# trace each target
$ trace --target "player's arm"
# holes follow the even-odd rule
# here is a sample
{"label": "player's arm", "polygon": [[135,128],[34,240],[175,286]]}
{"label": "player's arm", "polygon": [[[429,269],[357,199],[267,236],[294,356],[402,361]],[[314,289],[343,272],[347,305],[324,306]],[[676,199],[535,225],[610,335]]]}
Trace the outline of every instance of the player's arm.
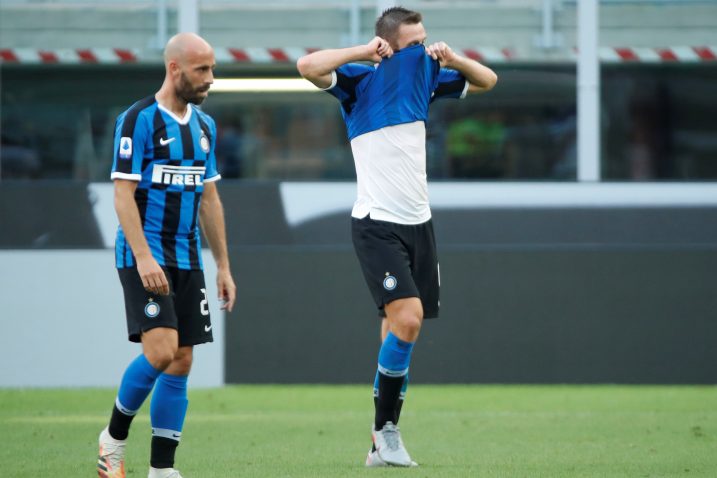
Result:
{"label": "player's arm", "polygon": [[236,298],[236,286],[231,274],[227,247],[224,211],[215,182],[205,182],[200,209],[200,223],[217,265],[217,277],[218,297],[223,303],[221,308],[231,312]]}
{"label": "player's arm", "polygon": [[153,256],[143,232],[140,216],[134,197],[138,182],[134,181],[121,179],[114,179],[114,203],[116,212],[123,231],[137,262],[137,269],[145,289],[156,294],[169,295],[169,285],[164,272]]}
{"label": "player's arm", "polygon": [[469,84],[468,92],[485,92],[491,90],[495,85],[497,81],[497,76],[494,71],[478,62],[455,53],[445,42],[438,42],[431,45],[426,48],[426,53],[434,59],[439,61],[441,66],[459,71],[465,77]]}
{"label": "player's arm", "polygon": [[302,77],[308,80],[318,87],[324,89],[330,87],[332,83],[332,72],[344,64],[360,61],[370,61],[378,64],[383,58],[392,57],[393,51],[387,41],[379,37],[374,37],[368,44],[340,49],[330,49],[318,51],[301,57],[297,62],[297,68]]}

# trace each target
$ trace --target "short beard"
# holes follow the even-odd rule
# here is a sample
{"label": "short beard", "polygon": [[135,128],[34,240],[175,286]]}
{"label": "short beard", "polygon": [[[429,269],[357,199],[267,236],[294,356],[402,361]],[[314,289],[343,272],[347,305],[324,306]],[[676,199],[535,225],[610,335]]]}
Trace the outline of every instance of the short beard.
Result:
{"label": "short beard", "polygon": [[176,91],[177,96],[187,103],[191,103],[196,105],[200,105],[206,97],[198,95],[199,89],[193,87],[188,79],[184,73],[182,73],[180,79],[180,84]]}

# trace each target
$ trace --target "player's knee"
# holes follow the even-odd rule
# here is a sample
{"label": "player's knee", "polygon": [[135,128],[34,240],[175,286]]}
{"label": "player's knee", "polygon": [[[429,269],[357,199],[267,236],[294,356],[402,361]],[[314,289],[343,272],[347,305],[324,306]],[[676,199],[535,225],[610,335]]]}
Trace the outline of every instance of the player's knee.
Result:
{"label": "player's knee", "polygon": [[416,305],[412,302],[408,302],[404,304],[400,303],[394,304],[394,306],[389,308],[388,312],[391,329],[400,339],[408,341],[415,341],[420,331],[423,318],[422,307]]}
{"label": "player's knee", "polygon": [[172,362],[172,355],[169,353],[158,353],[151,355],[148,359],[152,366],[158,370],[165,370]]}
{"label": "player's knee", "polygon": [[147,359],[154,368],[164,371],[171,365],[174,359],[177,349],[172,347],[159,347],[144,351]]}
{"label": "player's knee", "polygon": [[143,352],[147,359],[154,368],[163,371],[169,367],[178,351],[178,340],[176,330],[167,328],[158,327],[145,332],[142,337]]}
{"label": "player's knee", "polygon": [[180,348],[175,355],[171,365],[173,373],[179,375],[188,375],[191,369],[193,361],[193,355],[191,350],[188,351]]}
{"label": "player's knee", "polygon": [[402,330],[409,335],[413,336],[417,336],[421,328],[422,322],[421,316],[415,313],[408,313],[403,315],[399,315],[397,318],[396,325]]}

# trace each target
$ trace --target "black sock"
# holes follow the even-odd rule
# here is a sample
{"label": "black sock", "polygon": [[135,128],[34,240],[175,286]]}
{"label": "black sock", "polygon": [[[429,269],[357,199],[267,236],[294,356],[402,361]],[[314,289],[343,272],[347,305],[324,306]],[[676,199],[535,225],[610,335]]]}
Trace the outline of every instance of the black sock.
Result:
{"label": "black sock", "polygon": [[121,412],[116,405],[113,408],[108,430],[111,437],[117,440],[123,440],[127,439],[131,423],[135,415],[127,415]]}
{"label": "black sock", "polygon": [[153,468],[171,468],[174,466],[174,462],[176,449],[179,443],[178,441],[163,437],[153,435],[151,445],[151,456],[150,463]]}
{"label": "black sock", "polygon": [[396,420],[395,420],[394,424],[398,425],[398,422],[400,418],[401,411],[404,401],[404,400],[400,398],[397,402],[395,412],[395,416]]}
{"label": "black sock", "polygon": [[[403,399],[399,399],[396,406],[395,413],[395,415],[396,421],[393,423],[397,425],[400,418],[400,415],[404,400]],[[378,407],[378,399],[375,395],[374,398],[374,402],[375,408],[377,411]],[[372,443],[372,447],[371,451],[375,453],[376,449],[375,444]]]}
{"label": "black sock", "polygon": [[376,409],[375,420],[375,429],[378,430],[382,429],[386,422],[390,421],[395,424],[397,419],[396,409],[404,377],[402,376],[396,377],[392,377],[379,373],[378,386],[378,396],[375,402]]}
{"label": "black sock", "polygon": [[[399,399],[396,404],[395,413],[395,420],[394,424],[398,426],[398,421],[399,421],[402,408],[404,401],[404,399],[400,398]],[[379,409],[378,408],[378,397],[374,395],[374,402],[375,410]]]}

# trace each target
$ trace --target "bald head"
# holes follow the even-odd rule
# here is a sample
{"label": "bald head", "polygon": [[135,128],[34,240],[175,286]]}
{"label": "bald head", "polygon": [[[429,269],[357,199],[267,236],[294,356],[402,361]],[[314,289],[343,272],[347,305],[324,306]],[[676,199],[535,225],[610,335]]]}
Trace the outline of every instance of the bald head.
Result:
{"label": "bald head", "polygon": [[165,65],[172,61],[183,63],[188,59],[209,55],[213,53],[211,45],[198,35],[193,33],[179,33],[170,38],[164,50],[164,57]]}
{"label": "bald head", "polygon": [[215,66],[214,52],[210,44],[194,33],[179,33],[171,38],[165,47],[164,54],[166,73],[165,83],[172,94],[186,103],[200,104],[207,96],[210,87],[213,81],[213,70]]}

